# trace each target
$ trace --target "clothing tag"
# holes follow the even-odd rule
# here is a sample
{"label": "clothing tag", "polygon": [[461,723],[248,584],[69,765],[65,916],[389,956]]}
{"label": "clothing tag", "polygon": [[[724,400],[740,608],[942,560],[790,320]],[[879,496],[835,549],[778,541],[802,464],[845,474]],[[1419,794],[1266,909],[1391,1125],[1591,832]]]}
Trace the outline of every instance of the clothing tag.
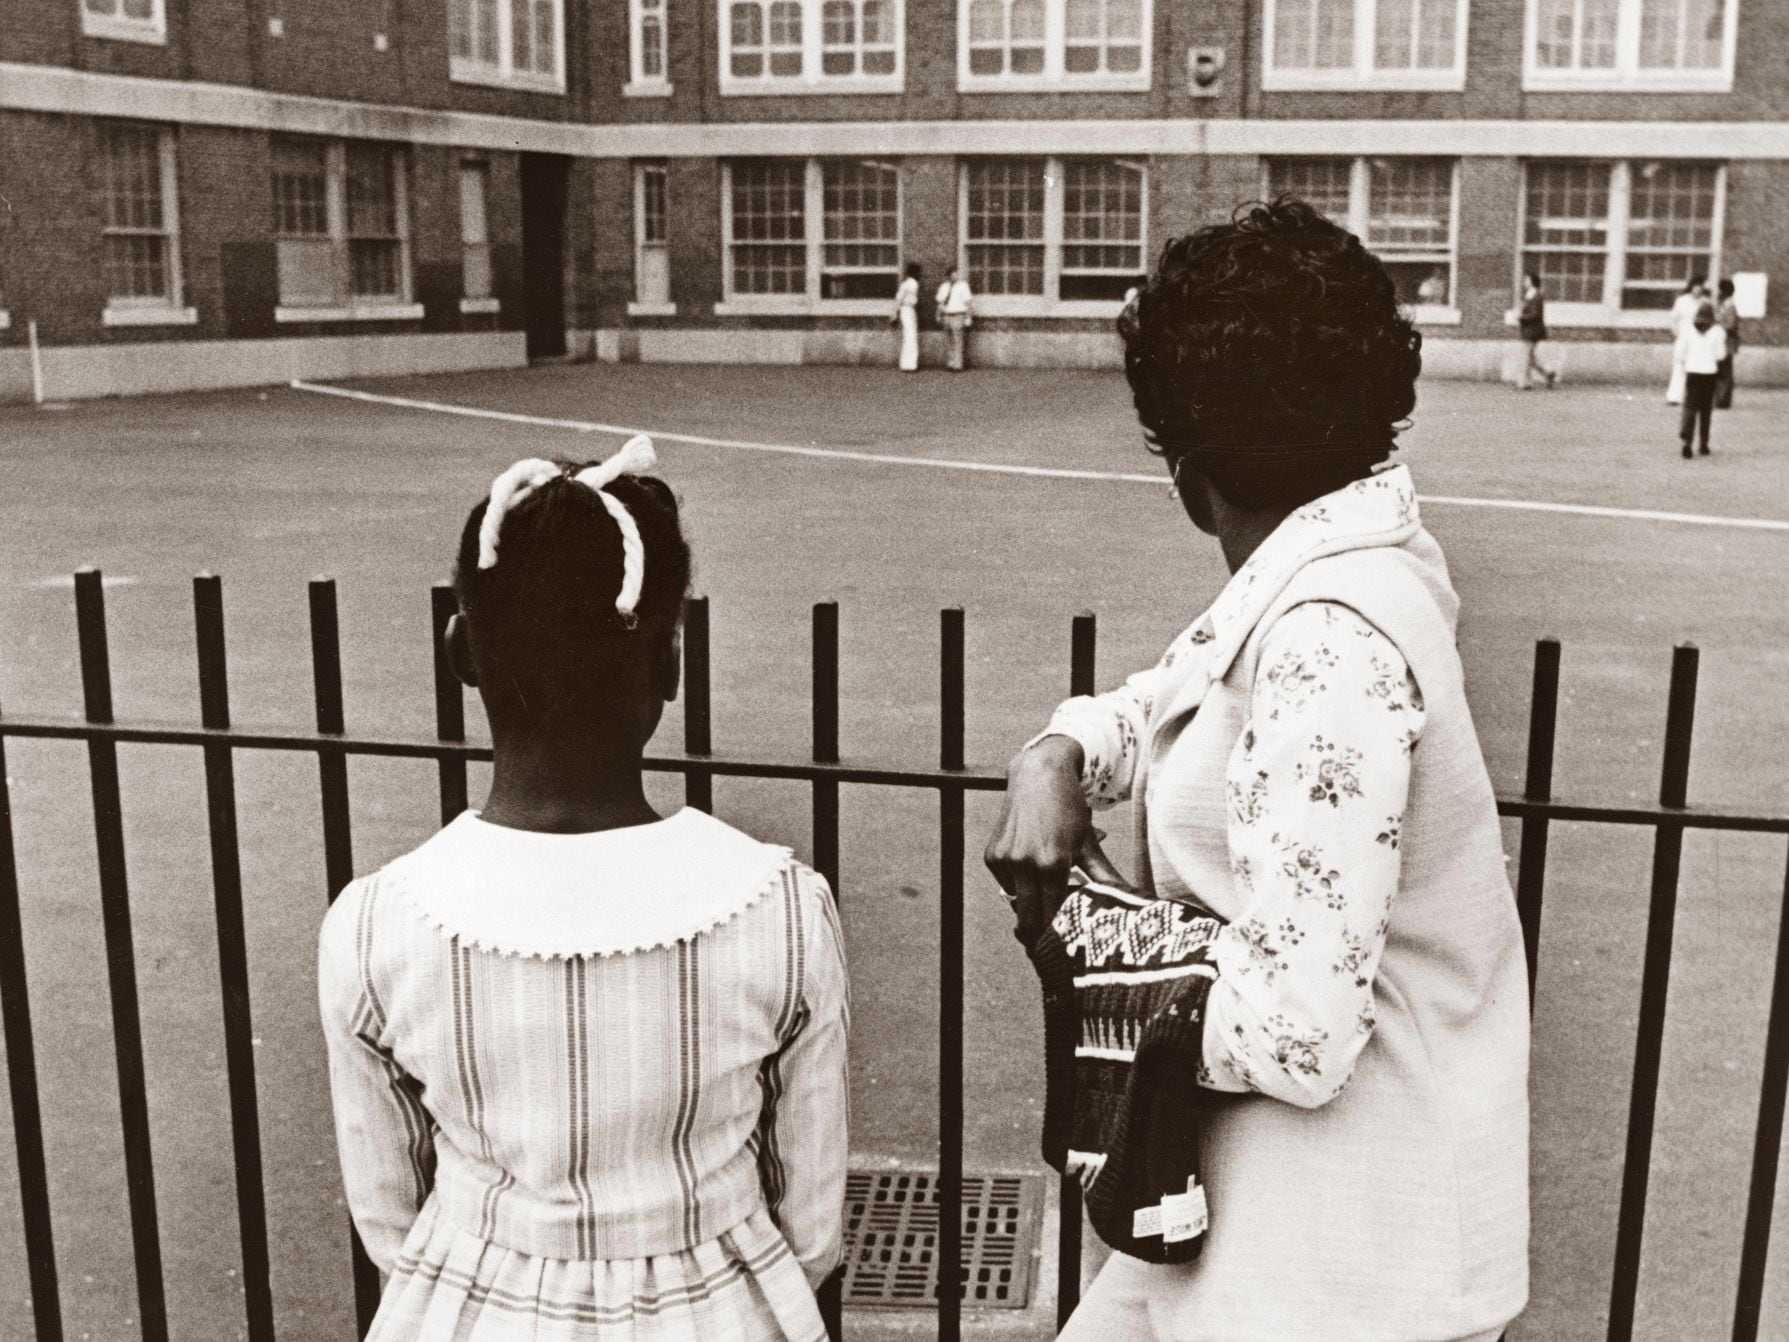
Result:
{"label": "clothing tag", "polygon": [[1160,1219],[1164,1243],[1173,1243],[1191,1239],[1203,1233],[1208,1228],[1208,1210],[1205,1191],[1189,1178],[1188,1190],[1185,1194],[1169,1195],[1162,1199],[1160,1207]]}
{"label": "clothing tag", "polygon": [[1134,1213],[1132,1234],[1134,1239],[1152,1238],[1162,1235],[1162,1209],[1158,1206],[1150,1206],[1137,1209]]}

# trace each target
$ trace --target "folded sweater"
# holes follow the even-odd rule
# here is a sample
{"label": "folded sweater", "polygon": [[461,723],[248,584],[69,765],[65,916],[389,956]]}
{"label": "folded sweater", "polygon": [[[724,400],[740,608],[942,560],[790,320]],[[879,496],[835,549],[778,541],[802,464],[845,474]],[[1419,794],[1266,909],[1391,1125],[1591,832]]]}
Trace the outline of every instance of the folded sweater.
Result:
{"label": "folded sweater", "polygon": [[1092,1226],[1111,1248],[1152,1263],[1183,1263],[1197,1257],[1209,1218],[1198,1176],[1200,1114],[1214,1098],[1197,1085],[1207,996],[1216,973],[1207,953],[1221,922],[1196,906],[1148,897],[1076,877],[1066,901],[1029,951],[1044,990],[1046,1079],[1043,1156],[1052,1167],[1081,1181]]}

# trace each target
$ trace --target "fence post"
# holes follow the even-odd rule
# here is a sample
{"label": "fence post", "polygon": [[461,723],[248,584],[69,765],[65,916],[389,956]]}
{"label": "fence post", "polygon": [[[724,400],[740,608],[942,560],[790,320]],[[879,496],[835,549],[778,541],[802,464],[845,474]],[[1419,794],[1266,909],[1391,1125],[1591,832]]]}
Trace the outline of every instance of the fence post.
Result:
{"label": "fence post", "polygon": [[1789,1084],[1789,870],[1786,870],[1770,1011],[1768,1020],[1752,1173],[1742,1247],[1733,1336],[1734,1342],[1755,1342],[1758,1334],[1785,1111],[1785,1091]]}
{"label": "fence post", "polygon": [[[940,786],[940,853],[939,1108],[940,1168],[937,1186],[939,1213],[938,1290],[938,1342],[960,1342],[962,1301],[963,1059],[964,943],[964,788],[948,781]],[[940,768],[956,772],[965,768],[965,662],[964,611],[959,607],[941,611],[940,707]]]}
{"label": "fence post", "polygon": [[[684,669],[685,751],[687,755],[703,757],[712,755],[709,618],[709,606],[707,597],[689,597],[684,604]],[[685,773],[687,805],[706,812],[713,812],[713,774],[707,770],[692,768]]]}
{"label": "fence post", "polygon": [[[1057,1327],[1062,1329],[1079,1304],[1083,1245],[1083,1200],[1079,1179],[1070,1175],[1061,1175],[1059,1179],[1058,1281]],[[1071,659],[1070,696],[1093,695],[1096,684],[1096,616],[1091,612],[1083,612],[1074,617],[1071,628]]]}
{"label": "fence post", "polygon": [[[228,1085],[248,1335],[257,1342],[270,1341],[275,1336],[253,1044],[253,1033],[232,751],[227,741],[216,741],[203,748],[223,1016],[226,1075]],[[193,582],[201,724],[211,730],[226,731],[230,728],[224,612],[220,578],[202,573]]]}
{"label": "fence post", "polygon": [[[1546,638],[1536,643],[1531,702],[1524,800],[1546,803],[1551,800],[1561,649],[1558,639]],[[1545,815],[1526,815],[1522,821],[1516,897],[1526,952],[1531,1014],[1535,1000],[1543,892],[1550,821]]]}
{"label": "fence post", "polygon": [[[320,577],[308,584],[316,723],[318,734],[340,736],[346,732],[339,645],[339,627],[334,580]],[[328,901],[332,903],[353,877],[352,841],[346,753],[342,747],[322,743],[318,748],[318,757]],[[367,1256],[356,1229],[350,1224],[351,1258],[359,1336],[365,1336],[378,1309],[380,1290],[379,1272]]]}
{"label": "fence post", "polygon": [[[110,739],[91,738],[87,743],[96,836],[101,904],[118,1076],[128,1201],[144,1342],[165,1342],[168,1334],[131,920],[116,746]],[[91,566],[75,573],[76,608],[86,721],[109,725],[113,718],[102,574]]]}
{"label": "fence post", "polygon": [[[1650,1171],[1650,1163],[1684,827],[1680,818],[1660,820],[1656,835],[1630,1113],[1617,1234],[1608,1337],[1614,1342],[1626,1342],[1632,1336]],[[1685,807],[1699,654],[1694,645],[1685,643],[1674,648],[1661,775],[1660,806],[1679,810]]]}
{"label": "fence post", "polygon": [[[816,763],[833,764],[839,763],[839,611],[836,602],[821,602],[812,607],[813,666],[812,673],[813,758]],[[839,783],[834,779],[815,779],[813,786],[813,847],[816,868],[828,882],[837,898],[839,891]]]}
{"label": "fence post", "polygon": [[[437,739],[447,742],[462,743],[466,740],[463,688],[453,668],[447,646],[446,633],[449,622],[458,611],[458,600],[450,583],[436,583],[431,590],[431,620]],[[468,808],[467,767],[464,757],[442,756],[438,768],[442,823],[446,824]]]}
{"label": "fence post", "polygon": [[19,1175],[19,1189],[35,1336],[38,1342],[62,1342],[63,1333],[28,986],[4,736],[0,734],[0,1021],[6,1053],[11,1113]]}

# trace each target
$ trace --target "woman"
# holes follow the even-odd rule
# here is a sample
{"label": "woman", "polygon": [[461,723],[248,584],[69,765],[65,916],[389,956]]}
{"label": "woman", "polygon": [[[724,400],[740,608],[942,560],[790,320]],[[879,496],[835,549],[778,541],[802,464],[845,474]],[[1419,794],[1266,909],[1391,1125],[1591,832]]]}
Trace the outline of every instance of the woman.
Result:
{"label": "woman", "polygon": [[1539,276],[1533,272],[1526,272],[1523,278],[1523,289],[1519,320],[1519,334],[1525,349],[1525,361],[1517,382],[1518,389],[1530,389],[1532,376],[1538,373],[1549,390],[1557,384],[1558,370],[1545,368],[1538,359],[1538,346],[1548,335],[1545,323],[1545,292]]}
{"label": "woman", "polygon": [[905,269],[905,277],[898,287],[895,299],[895,310],[891,318],[891,324],[899,324],[900,336],[898,368],[905,372],[917,371],[919,367],[919,336],[918,307],[920,292],[921,267],[916,263],[910,263]]}
{"label": "woman", "polygon": [[1698,273],[1690,276],[1672,305],[1670,317],[1673,346],[1673,358],[1671,374],[1666,393],[1667,403],[1675,405],[1682,404],[1686,385],[1686,374],[1681,355],[1684,334],[1693,326],[1697,311],[1707,297],[1705,276]]}
{"label": "woman", "polygon": [[495,754],[485,809],[464,813],[417,849],[346,888],[320,934],[320,993],[346,1198],[369,1255],[387,1278],[371,1342],[820,1342],[827,1335],[821,1298],[836,1306],[846,1154],[846,983],[838,925],[826,883],[789,856],[691,808],[661,818],[643,795],[640,757],[678,683],[677,627],[691,563],[670,489],[636,473],[653,463],[642,436],[609,462],[582,468],[529,459],[504,472],[464,523],[454,575],[460,607],[446,634],[452,664],[486,703]]}
{"label": "woman", "polygon": [[1382,266],[1350,235],[1299,201],[1283,200],[1171,242],[1132,313],[1121,320],[1127,373],[1146,440],[1162,455],[1187,518],[1217,541],[1233,576],[1209,608],[1172,643],[1158,665],[1104,696],[1070,699],[1014,761],[987,863],[1015,903],[1023,936],[1058,905],[1072,861],[1102,873],[1089,810],[1130,799],[1136,808],[1138,887],[1213,910],[1223,922],[1208,952],[1215,967],[1201,1040],[1198,1113],[1211,1226],[1196,1263],[1160,1266],[1113,1254],[1062,1335],[1073,1342],[1307,1339],[1418,1342],[1494,1339],[1526,1302],[1528,989],[1520,927],[1507,883],[1496,806],[1466,701],[1454,640],[1457,603],[1439,547],[1421,525],[1407,468],[1380,469],[1414,403],[1421,348]]}
{"label": "woman", "polygon": [[947,336],[947,367],[953,372],[965,370],[966,365],[966,334],[973,321],[973,293],[969,284],[962,276],[958,267],[952,266],[936,294],[936,302]]}

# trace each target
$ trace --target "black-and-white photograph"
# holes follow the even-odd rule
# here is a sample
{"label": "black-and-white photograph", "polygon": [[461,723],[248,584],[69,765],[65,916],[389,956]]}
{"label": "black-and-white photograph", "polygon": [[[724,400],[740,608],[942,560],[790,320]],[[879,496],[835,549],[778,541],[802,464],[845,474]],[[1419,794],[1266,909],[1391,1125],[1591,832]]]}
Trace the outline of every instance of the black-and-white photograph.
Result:
{"label": "black-and-white photograph", "polygon": [[1789,4],[1781,0],[0,0],[0,1300],[3,1342],[1789,1342],[1789,315]]}

